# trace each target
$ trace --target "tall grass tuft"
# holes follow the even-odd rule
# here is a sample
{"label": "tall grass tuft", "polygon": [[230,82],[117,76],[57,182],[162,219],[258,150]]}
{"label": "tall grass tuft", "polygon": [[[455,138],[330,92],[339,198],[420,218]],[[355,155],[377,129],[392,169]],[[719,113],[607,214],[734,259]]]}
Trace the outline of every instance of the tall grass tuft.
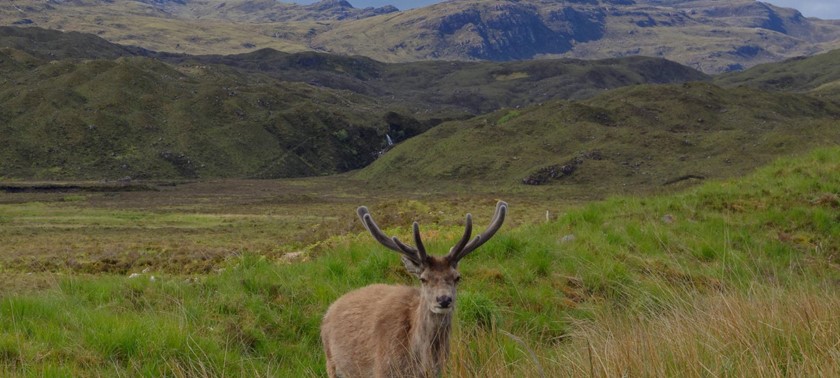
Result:
{"label": "tall grass tuft", "polygon": [[558,352],[558,365],[567,365],[562,369],[563,375],[588,376],[674,376],[691,377],[708,376],[793,377],[839,376],[840,372],[840,320],[836,312],[840,305],[840,293],[827,284],[826,292],[817,292],[813,288],[801,289],[761,288],[745,293],[725,293],[697,298],[658,313],[633,313],[611,312],[599,313],[596,319],[576,322],[568,345]]}

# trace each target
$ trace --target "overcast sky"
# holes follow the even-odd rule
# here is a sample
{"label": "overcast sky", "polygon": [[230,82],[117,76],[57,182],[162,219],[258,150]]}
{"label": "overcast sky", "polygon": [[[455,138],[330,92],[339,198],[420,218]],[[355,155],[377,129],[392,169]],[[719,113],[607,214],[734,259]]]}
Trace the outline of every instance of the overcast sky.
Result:
{"label": "overcast sky", "polygon": [[[804,15],[808,17],[815,17],[825,19],[840,19],[840,0],[765,0],[765,2],[784,7],[794,8],[800,11]],[[380,7],[388,4],[393,5],[402,10],[425,6],[431,4],[441,2],[441,0],[348,0],[355,8],[374,7]],[[315,2],[315,0],[297,0],[293,2],[307,4]]]}
{"label": "overcast sky", "polygon": [[779,6],[797,9],[804,15],[808,17],[815,17],[825,19],[840,19],[840,1],[836,0],[767,0],[764,1]]}

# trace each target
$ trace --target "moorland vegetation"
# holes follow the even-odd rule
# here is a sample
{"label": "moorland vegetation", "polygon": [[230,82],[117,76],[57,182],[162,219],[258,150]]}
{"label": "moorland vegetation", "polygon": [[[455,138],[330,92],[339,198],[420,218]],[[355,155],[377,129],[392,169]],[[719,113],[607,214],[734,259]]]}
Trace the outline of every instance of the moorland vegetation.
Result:
{"label": "moorland vegetation", "polygon": [[[640,197],[619,196],[581,204],[510,195],[510,224],[460,265],[463,276],[453,332],[453,354],[446,376],[484,376],[647,375],[830,376],[838,373],[837,320],[840,193],[840,149],[833,147],[778,161],[740,179],[708,182],[677,194]],[[27,255],[4,245],[0,305],[0,372],[7,376],[86,375],[261,376],[320,376],[325,373],[318,328],[327,305],[348,290],[377,282],[414,283],[394,254],[372,241],[355,218],[352,208],[363,200],[384,216],[377,220],[390,233],[407,238],[411,219],[423,219],[427,247],[444,250],[460,236],[463,212],[474,211],[477,221],[488,220],[497,193],[454,193],[409,199],[400,191],[388,199],[346,187],[334,196],[298,198],[292,205],[264,199],[247,202],[241,186],[235,195],[220,195],[211,203],[205,195],[171,195],[169,202],[142,210],[111,207],[119,202],[104,194],[66,196],[38,193],[0,195],[0,221],[3,240],[26,239],[24,246],[42,244],[56,254],[31,257],[25,266],[13,262]],[[295,239],[287,232],[309,235],[322,220],[345,226],[303,247],[293,260],[275,246]],[[200,266],[214,247],[226,250],[206,273],[190,273],[189,267]],[[74,259],[81,264],[99,248],[106,251],[85,275],[74,271]],[[310,208],[336,215],[312,221]],[[547,207],[553,207],[551,220],[539,219]],[[120,255],[122,248],[133,248],[135,255]]]}

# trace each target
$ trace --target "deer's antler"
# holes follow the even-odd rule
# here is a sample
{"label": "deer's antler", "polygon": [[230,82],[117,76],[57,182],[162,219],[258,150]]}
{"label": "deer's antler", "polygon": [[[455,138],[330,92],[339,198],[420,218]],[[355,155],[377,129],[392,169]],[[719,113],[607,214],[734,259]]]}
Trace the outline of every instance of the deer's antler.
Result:
{"label": "deer's antler", "polygon": [[386,247],[395,251],[401,254],[413,262],[418,265],[423,265],[427,257],[426,251],[422,242],[418,223],[414,221],[413,230],[416,248],[405,244],[396,237],[388,237],[378,226],[373,220],[367,207],[362,206],[357,209],[357,214],[362,221],[366,228],[376,240]]}
{"label": "deer's antler", "polygon": [[493,219],[487,229],[473,239],[469,241],[472,230],[472,219],[471,214],[466,214],[465,231],[462,237],[459,241],[450,251],[446,257],[453,266],[457,265],[458,261],[479,247],[492,237],[496,233],[503,223],[506,215],[508,204],[502,200],[497,203]]}

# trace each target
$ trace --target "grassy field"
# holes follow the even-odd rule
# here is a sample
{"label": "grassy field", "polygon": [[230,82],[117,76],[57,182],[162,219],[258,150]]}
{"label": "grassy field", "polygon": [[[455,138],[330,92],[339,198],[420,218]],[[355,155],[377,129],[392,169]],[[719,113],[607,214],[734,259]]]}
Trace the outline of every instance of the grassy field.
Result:
{"label": "grassy field", "polygon": [[[18,193],[0,193],[0,268],[8,271],[39,272],[106,273],[128,274],[146,269],[173,274],[207,273],[219,267],[231,255],[251,254],[279,257],[286,253],[323,249],[322,244],[332,237],[365,230],[354,214],[356,207],[364,203],[378,210],[380,221],[387,225],[404,226],[416,219],[440,227],[451,227],[462,223],[467,212],[489,216],[500,193],[463,186],[453,193],[371,189],[367,183],[345,175],[316,178],[279,180],[228,180],[178,183],[151,183],[134,187],[130,191],[118,184],[80,183],[53,183],[49,185],[20,182],[5,185]],[[520,207],[512,225],[544,220],[546,210],[552,217],[573,202],[545,203],[531,193],[505,195],[505,199],[515,199]]]}
{"label": "grassy field", "polygon": [[[496,237],[460,265],[463,275],[454,332],[453,357],[445,376],[835,376],[840,374],[840,318],[836,317],[840,291],[840,148],[834,147],[779,161],[736,181],[710,181],[684,192],[573,203],[557,199],[545,188],[512,192],[506,189],[425,193],[375,191],[347,176],[277,181],[228,181],[191,183],[142,192],[0,193],[0,376],[324,376],[323,358],[318,337],[320,318],[330,303],[348,290],[376,282],[413,284],[394,253],[383,249],[365,234],[352,213],[356,205],[368,204],[381,226],[406,238],[411,220],[420,219],[429,249],[443,253],[458,237],[464,212],[473,211],[478,228],[485,227],[497,198],[510,201],[510,220]],[[286,252],[305,252],[292,262]]]}

